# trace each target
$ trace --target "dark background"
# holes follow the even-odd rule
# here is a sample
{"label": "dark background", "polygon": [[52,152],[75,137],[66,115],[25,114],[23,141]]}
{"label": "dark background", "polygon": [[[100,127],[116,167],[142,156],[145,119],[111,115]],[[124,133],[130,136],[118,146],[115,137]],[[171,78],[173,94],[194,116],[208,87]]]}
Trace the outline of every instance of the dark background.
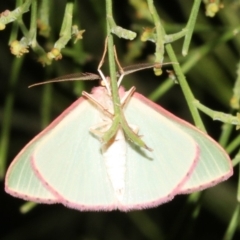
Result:
{"label": "dark background", "polygon": [[[5,240],[48,239],[84,239],[88,240],[103,239],[184,239],[205,240],[222,239],[227,228],[237,203],[236,197],[237,175],[228,181],[203,192],[199,203],[192,202],[188,195],[178,196],[172,201],[153,209],[123,213],[118,211],[108,212],[80,212],[57,205],[38,205],[28,213],[22,215],[18,208],[25,202],[4,193],[4,181],[1,182],[0,201],[0,238]],[[4,108],[10,95],[14,98],[10,123],[9,142],[7,160],[7,166],[14,157],[41,129],[43,125],[42,114],[42,103],[47,86],[40,86],[28,90],[28,85],[73,72],[96,72],[97,67],[103,51],[105,35],[105,4],[103,0],[91,1],[77,1],[73,23],[80,24],[82,29],[86,29],[82,39],[75,46],[71,40],[63,52],[63,59],[59,61],[53,61],[52,65],[43,67],[37,60],[37,56],[31,51],[20,60],[11,55],[8,43],[12,24],[8,24],[6,29],[0,32],[0,119],[1,127],[5,128],[3,121]],[[236,76],[236,66],[239,60],[240,39],[239,35],[232,37],[223,37],[232,29],[239,26],[240,5],[235,1],[224,1],[225,6],[215,18],[206,17],[204,5],[202,3],[188,56],[184,57],[181,54],[183,39],[172,44],[181,64],[193,64],[186,72],[187,80],[195,97],[210,108],[225,112],[230,112],[229,102],[232,95],[232,90]],[[181,30],[185,26],[190,14],[193,1],[164,1],[154,1],[167,33],[173,33]],[[50,115],[46,117],[46,121],[54,119],[58,115],[78,97],[79,89],[89,90],[98,82],[84,83],[76,83],[68,82],[51,85],[51,96]],[[153,27],[152,23],[143,18],[139,18],[136,9],[127,0],[122,1],[113,1],[114,9],[114,18],[118,25],[134,30],[140,35],[143,27]],[[130,55],[131,50],[138,40],[133,41],[133,46],[129,41],[115,37],[115,42],[121,64],[125,66],[132,64],[153,61],[154,46],[151,42],[139,43],[139,54]],[[156,77],[151,70],[147,70],[135,73],[125,78],[123,84],[128,88],[135,85],[138,91],[148,97],[167,77],[166,69],[172,70],[171,66],[166,66],[162,77]],[[175,85],[167,93],[156,101],[169,111],[186,120],[193,122],[179,85]],[[52,31],[49,39],[38,36],[39,44],[49,51],[57,39],[61,26],[66,1],[56,0],[52,2],[51,15],[51,25]],[[213,138],[218,139],[221,131],[221,123],[213,121],[202,114],[204,122],[209,133]],[[10,82],[13,71],[14,61],[23,61],[15,85]],[[15,6],[15,1],[0,1],[0,13],[6,9],[13,10]],[[70,49],[78,49],[77,45],[82,47],[81,51],[72,55]],[[240,239],[239,226],[232,239]],[[23,18],[27,27],[29,23],[29,12]],[[102,70],[108,75],[107,59]],[[164,62],[169,61],[166,55]],[[23,36],[19,33],[18,40]]]}

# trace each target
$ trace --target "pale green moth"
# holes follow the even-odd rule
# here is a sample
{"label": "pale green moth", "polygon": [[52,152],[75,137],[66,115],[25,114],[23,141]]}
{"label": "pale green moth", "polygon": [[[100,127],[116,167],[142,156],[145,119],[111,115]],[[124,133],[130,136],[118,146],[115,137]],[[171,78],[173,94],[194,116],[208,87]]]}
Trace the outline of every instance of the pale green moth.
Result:
{"label": "pale green moth", "polygon": [[[204,189],[229,178],[232,174],[232,164],[227,154],[218,143],[192,125],[180,119],[138,93],[134,93],[135,87],[126,92],[121,86],[118,92],[120,98],[121,120],[116,127],[113,136],[106,142],[100,141],[104,135],[114,125],[114,115],[111,87],[107,78],[99,71],[100,75],[105,83],[105,87],[95,87],[90,95],[84,91],[82,96],[69,107],[55,120],[24,147],[11,164],[6,174],[5,189],[11,195],[27,200],[42,203],[60,203],[68,207],[83,211],[108,211],[117,209],[123,211],[154,207],[173,199],[175,195]],[[126,123],[134,136],[140,139],[140,144],[130,141],[122,122]],[[99,79],[99,75],[87,74],[90,79]],[[139,146],[143,141],[147,144],[148,148]],[[119,78],[119,85],[124,75],[123,72]]]}

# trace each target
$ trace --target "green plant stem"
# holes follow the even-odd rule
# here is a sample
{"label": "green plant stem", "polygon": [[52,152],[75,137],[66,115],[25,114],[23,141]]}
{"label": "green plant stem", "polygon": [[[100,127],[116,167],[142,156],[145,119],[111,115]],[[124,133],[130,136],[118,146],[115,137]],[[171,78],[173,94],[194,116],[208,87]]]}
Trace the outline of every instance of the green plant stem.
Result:
{"label": "green plant stem", "polygon": [[234,116],[230,114],[222,113],[224,112],[215,111],[205,106],[198,101],[196,100],[195,99],[194,104],[195,106],[209,116],[214,120],[217,120],[222,122],[227,123],[234,125],[240,126],[240,114],[238,113],[236,114],[238,115]]}
{"label": "green plant stem", "polygon": [[[14,21],[12,25],[12,27],[9,40],[9,44],[13,41],[17,39],[18,29],[19,31],[19,26],[17,21]],[[21,1],[22,0],[17,0],[16,2],[16,6],[19,6]],[[19,16],[19,19],[23,18],[21,17],[23,16]]]}
{"label": "green plant stem", "polygon": [[65,47],[68,42],[71,38],[72,16],[73,14],[74,0],[68,0],[67,4],[66,5],[64,16],[60,32],[60,37],[56,42],[54,46],[56,48],[60,50]]}
{"label": "green plant stem", "polygon": [[232,160],[232,163],[233,167],[234,167],[239,164],[240,166],[239,162],[240,164],[240,151],[239,151]]}
{"label": "green plant stem", "polygon": [[33,50],[40,58],[42,63],[45,64],[49,65],[50,64],[50,60],[46,57],[46,53],[44,49],[38,44],[37,39],[37,15],[38,3],[39,2],[35,1],[32,3],[31,10],[31,15],[30,28],[28,34],[26,35],[25,36],[27,40],[27,45],[30,45]]}
{"label": "green plant stem", "polygon": [[[107,33],[108,39],[107,43],[108,53],[109,62],[110,74],[110,84],[112,99],[113,103],[114,115],[111,127],[110,128],[107,132],[105,132],[103,137],[102,138],[103,142],[106,143],[110,141],[116,134],[116,133],[120,125],[128,139],[133,142],[140,147],[142,147],[146,148],[150,150],[141,139],[138,135],[133,132],[126,121],[123,113],[119,95],[118,92],[118,87],[116,75],[116,67],[114,53],[114,49],[113,38],[111,34],[111,27],[107,19]],[[106,0],[106,15],[108,16],[112,16],[112,0]]]}
{"label": "green plant stem", "polygon": [[237,204],[236,208],[235,209],[230,222],[223,238],[223,240],[229,240],[233,239],[234,234],[236,231],[239,225],[240,213],[240,204]]}
{"label": "green plant stem", "polygon": [[194,3],[191,12],[190,17],[189,19],[186,27],[185,30],[187,30],[184,41],[182,51],[183,56],[186,56],[188,52],[189,47],[191,40],[195,25],[197,17],[199,11],[200,5],[202,1],[200,0],[194,0]]}
{"label": "green plant stem", "polygon": [[22,204],[20,208],[20,212],[23,214],[25,214],[29,212],[38,205],[37,203],[33,202],[27,202],[23,204]]}
{"label": "green plant stem", "polygon": [[2,126],[2,130],[0,140],[0,180],[4,177],[6,166],[7,152],[8,154],[9,138],[10,134],[11,126],[12,113],[15,95],[14,94],[14,90],[19,76],[20,70],[22,66],[23,60],[25,58],[16,59],[16,57],[13,61],[10,78],[9,81],[9,89],[10,89],[7,95],[3,113]]}
{"label": "green plant stem", "polygon": [[235,139],[230,142],[229,145],[227,145],[225,150],[230,154],[232,152],[237,149],[240,145],[240,135],[238,135]]}
{"label": "green plant stem", "polygon": [[[206,131],[198,111],[196,107],[193,105],[194,97],[194,96],[188,84],[181,68],[179,64],[173,64],[173,67],[183,92],[188,104],[190,110],[194,120],[196,126],[203,131],[207,132]],[[153,18],[155,26],[156,26],[157,38],[156,46],[156,56],[160,57],[162,54],[162,58],[164,53],[164,52],[162,48],[164,47],[164,42],[163,41],[165,34],[165,32],[161,25],[160,20],[160,18],[154,6],[153,1],[154,0],[148,0],[148,6]],[[178,61],[174,52],[170,44],[166,44],[166,50],[168,54],[171,61],[172,62],[178,62]]]}
{"label": "green plant stem", "polygon": [[[0,17],[0,23],[5,24],[7,24],[14,21],[20,17],[25,13],[29,11],[29,8],[33,1],[37,1],[35,0],[26,0],[23,5],[18,7],[14,10],[9,12],[7,16],[4,16],[4,15]],[[19,3],[20,6],[20,2],[16,2]]]}
{"label": "green plant stem", "polygon": [[175,85],[173,80],[169,78],[168,78],[161,84],[160,85],[160,86],[155,89],[155,90],[147,97],[153,101],[155,101],[163,95],[170,89]]}
{"label": "green plant stem", "polygon": [[113,33],[119,37],[120,38],[122,38],[132,40],[136,37],[137,34],[136,33],[129,30],[123,28],[119,26],[117,26],[112,16],[113,15],[107,15],[107,20],[112,33]]}
{"label": "green plant stem", "polygon": [[222,129],[221,134],[219,140],[220,145],[224,147],[225,148],[229,140],[231,134],[234,127],[234,125],[228,124],[226,123],[222,125]]}
{"label": "green plant stem", "polygon": [[[114,47],[113,41],[113,37],[111,33],[111,27],[107,21],[107,28],[108,44],[107,42],[108,50],[108,59],[109,63],[110,79],[111,83],[110,84],[111,86],[112,96],[114,104],[114,112],[116,115],[120,114],[120,111],[119,106],[121,105],[120,103],[120,99],[118,94],[118,90],[116,74],[116,67],[114,53],[113,51]],[[112,0],[106,0],[106,10],[107,16],[112,16]]]}
{"label": "green plant stem", "polygon": [[28,37],[29,39],[36,40],[37,26],[37,1],[35,1],[32,3],[31,10],[31,16],[30,27]]}
{"label": "green plant stem", "polygon": [[46,0],[42,0],[39,7],[38,19],[40,24],[40,29],[39,34],[47,38],[48,37],[49,37],[51,29],[49,21],[49,13],[52,6],[52,1]]}
{"label": "green plant stem", "polygon": [[233,89],[233,95],[231,99],[230,104],[233,109],[239,109],[240,105],[239,107],[240,95],[240,63],[238,63],[237,68],[237,76]]}
{"label": "green plant stem", "polygon": [[[193,50],[189,53],[187,58],[185,62],[182,63],[181,68],[182,72],[185,74],[191,69],[212,50],[221,44],[225,43],[230,40],[234,38],[234,33],[233,29],[230,29],[222,34],[222,36],[217,39],[206,44]],[[159,87],[155,89],[153,93],[150,95],[150,99],[154,100],[158,99],[161,95],[159,94],[158,96],[158,93],[163,93],[161,88],[161,84]],[[228,98],[224,92],[222,92],[220,100],[224,103],[226,103],[225,99],[229,99]],[[220,86],[218,82],[214,87],[216,89],[215,93],[221,91],[221,84]],[[175,85],[169,82],[168,89],[170,89],[170,88]],[[219,94],[216,94],[216,97],[219,97]],[[240,31],[239,27],[236,31]]]}
{"label": "green plant stem", "polygon": [[153,2],[153,0],[147,0],[149,9],[153,19],[156,29],[156,43],[155,41],[156,47],[155,54],[156,58],[155,62],[160,63],[164,62],[163,61],[164,55],[164,39],[165,33],[160,21],[160,19],[157,12]]}
{"label": "green plant stem", "polygon": [[[179,64],[173,64],[173,67],[176,75],[181,87],[185,97],[191,113],[192,115],[196,126],[203,131],[206,132],[205,128],[198,111],[196,107],[195,107],[193,103],[195,99],[193,94],[187,82],[183,72]],[[178,62],[175,54],[170,44],[166,44],[166,50],[168,54],[171,61],[174,62]]]}
{"label": "green plant stem", "polygon": [[[238,164],[238,181],[237,196],[237,200],[240,205],[240,164]],[[240,218],[240,213],[239,215],[239,220]]]}

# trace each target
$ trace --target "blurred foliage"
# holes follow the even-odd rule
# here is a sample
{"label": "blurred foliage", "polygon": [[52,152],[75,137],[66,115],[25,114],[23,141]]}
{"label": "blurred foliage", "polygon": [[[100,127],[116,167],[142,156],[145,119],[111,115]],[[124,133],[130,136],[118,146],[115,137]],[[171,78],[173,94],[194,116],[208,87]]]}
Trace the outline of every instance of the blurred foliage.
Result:
{"label": "blurred foliage", "polygon": [[[77,72],[96,72],[102,54],[106,32],[105,1],[70,1],[56,0],[48,1],[10,0],[0,2],[0,54],[0,121],[2,129],[0,143],[0,173],[3,178],[6,167],[25,144],[81,94],[82,89],[89,91],[97,82],[66,82],[27,89],[29,85],[62,75]],[[110,212],[79,212],[56,205],[39,205],[26,214],[21,214],[18,209],[24,202],[6,194],[2,183],[0,201],[1,225],[0,238],[5,240],[48,239],[66,238],[71,239],[160,239],[174,240],[201,239],[240,239],[239,203],[240,197],[238,178],[239,167],[236,167],[234,176],[229,180],[205,191],[200,195],[178,196],[172,201],[153,209],[124,213],[116,211]],[[168,38],[162,39],[165,45],[173,33],[180,32],[186,28],[190,16],[196,17],[196,24],[192,25],[193,32],[188,43],[182,39],[173,42],[172,45],[178,60],[195,97],[209,108],[234,115],[239,108],[239,64],[240,42],[239,25],[240,2],[236,0],[228,1],[213,0],[195,1],[161,1],[155,0],[154,3]],[[167,54],[161,55],[155,54],[155,46],[153,42],[155,38],[154,25],[146,0],[113,1],[114,25],[137,32],[137,37],[132,41],[114,37],[119,59],[123,66],[146,62],[154,62],[155,57],[159,59],[164,56],[164,63],[169,61]],[[163,75],[156,77],[151,69],[129,75],[124,79],[123,84],[127,89],[134,85],[138,91],[154,100],[176,115],[191,122],[192,119],[184,97],[178,84],[173,84],[172,66],[163,67]],[[205,115],[201,114],[205,126],[209,134],[222,143],[234,159],[235,166],[239,161],[239,149],[240,141],[234,127],[215,122]],[[201,3],[199,12],[192,12],[193,3]],[[108,75],[107,59],[102,69]],[[221,130],[225,131],[225,136],[221,135]],[[72,19],[67,13],[72,12]],[[133,35],[129,35],[131,40]],[[16,58],[13,54],[21,58]]]}

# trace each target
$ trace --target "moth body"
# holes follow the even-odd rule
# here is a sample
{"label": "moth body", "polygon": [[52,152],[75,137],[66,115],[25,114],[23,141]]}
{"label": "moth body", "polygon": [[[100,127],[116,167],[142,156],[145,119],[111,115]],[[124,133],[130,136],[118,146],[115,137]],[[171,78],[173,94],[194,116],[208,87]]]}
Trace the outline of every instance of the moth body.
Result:
{"label": "moth body", "polygon": [[124,135],[122,129],[119,129],[116,135],[113,140],[106,144],[102,145],[102,152],[105,164],[109,178],[114,189],[114,191],[118,200],[121,201],[124,193],[125,183],[126,161],[126,156],[127,158],[126,151],[126,143]]}
{"label": "moth body", "polygon": [[[102,144],[101,149],[102,154],[104,163],[108,174],[109,179],[111,183],[117,198],[120,202],[122,199],[124,194],[125,182],[125,178],[127,155],[127,150],[125,137],[122,128],[121,130],[120,126],[115,136],[108,143]],[[105,110],[112,114],[113,114],[113,105],[111,97],[108,94],[106,88],[96,88],[93,92],[92,97],[98,101],[103,106]],[[107,116],[107,115],[102,113],[102,111],[99,111],[101,123],[97,125],[97,127],[94,126],[95,130],[92,130],[94,134],[98,135],[96,129],[102,129],[99,131],[107,131],[110,127],[112,123],[112,119]]]}

